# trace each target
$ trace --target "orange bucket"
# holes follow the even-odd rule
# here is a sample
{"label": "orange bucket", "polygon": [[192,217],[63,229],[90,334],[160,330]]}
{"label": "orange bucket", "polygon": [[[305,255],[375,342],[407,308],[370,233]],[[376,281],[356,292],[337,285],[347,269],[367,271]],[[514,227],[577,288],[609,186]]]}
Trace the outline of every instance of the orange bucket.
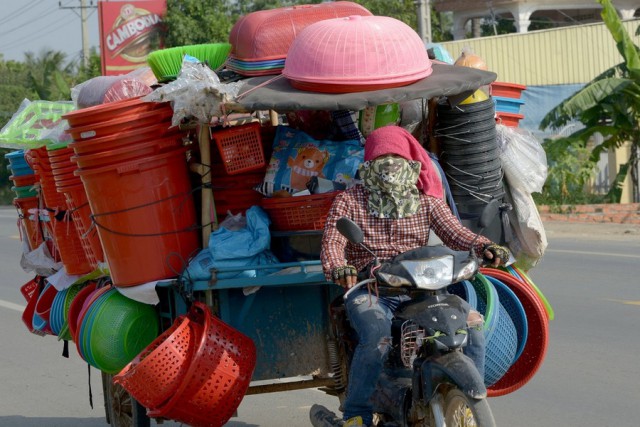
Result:
{"label": "orange bucket", "polygon": [[97,138],[115,134],[120,132],[154,124],[161,122],[171,122],[173,111],[167,103],[166,108],[158,109],[140,113],[128,113],[119,115],[112,119],[107,121],[89,124],[81,127],[69,129],[65,131],[70,134],[75,141],[80,141],[96,137]]}
{"label": "orange bucket", "polygon": [[65,186],[58,186],[58,191],[64,194],[67,202],[67,205],[84,246],[87,256],[93,267],[97,267],[97,262],[104,262],[104,255],[97,228],[92,226],[91,211],[85,190],[79,177],[76,184]]}
{"label": "orange bucket", "polygon": [[39,201],[38,197],[29,197],[27,198],[15,198],[13,201],[14,206],[19,210],[20,218],[26,233],[30,250],[33,250],[40,246],[44,240],[43,232],[40,226],[39,215],[34,215],[35,220],[31,220],[29,211],[37,209],[39,205]]}
{"label": "orange bucket", "polygon": [[184,132],[174,128],[170,128],[171,122],[167,121],[139,127],[121,132],[101,137],[72,142],[69,145],[74,151],[77,156],[87,155],[126,147],[130,147],[136,144],[159,138],[174,136],[177,138],[184,136]]}
{"label": "orange bucket", "polygon": [[184,154],[186,147],[160,154],[96,168],[80,169],[76,172],[82,179],[104,251],[114,285],[124,287],[177,276],[185,267],[189,258],[199,249],[199,236],[188,168]]}
{"label": "orange bucket", "polygon": [[[46,211],[50,221],[53,238],[61,260],[67,273],[71,275],[83,275],[90,272],[95,268],[91,264],[88,259],[77,229],[71,217],[61,220],[56,219],[53,212]],[[61,197],[65,198],[60,194]]]}
{"label": "orange bucket", "polygon": [[[72,159],[78,167],[86,169],[89,168],[106,166],[107,165],[149,156],[177,148],[183,144],[179,136],[171,136],[173,137],[155,138],[146,141],[133,144],[128,144],[120,148],[102,151],[90,154],[84,154],[80,156],[73,156]],[[127,141],[126,135],[122,135],[122,143]]]}
{"label": "orange bucket", "polygon": [[61,116],[68,122],[71,127],[78,127],[88,125],[93,123],[97,123],[111,119],[115,116],[125,113],[137,113],[144,112],[159,108],[165,108],[167,103],[144,102],[139,97],[130,99],[112,102],[98,105],[70,112]]}

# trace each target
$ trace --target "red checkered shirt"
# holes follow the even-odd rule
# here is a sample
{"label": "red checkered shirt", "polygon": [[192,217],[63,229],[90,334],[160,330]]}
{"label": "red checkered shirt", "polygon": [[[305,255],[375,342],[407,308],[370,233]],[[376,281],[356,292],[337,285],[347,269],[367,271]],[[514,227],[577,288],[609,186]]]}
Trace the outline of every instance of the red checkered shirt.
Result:
{"label": "red checkered shirt", "polygon": [[[431,227],[444,244],[455,250],[469,250],[476,234],[462,225],[443,200],[420,193],[421,203],[419,211],[410,217],[398,219],[378,218],[369,214],[367,210],[368,190],[358,185],[337,195],[328,214],[322,240],[321,261],[327,280],[332,280],[331,273],[334,268],[352,264],[359,272],[373,261],[373,256],[360,246],[351,244],[336,230],[336,221],[341,217],[346,216],[360,226],[364,233],[364,244],[377,255],[381,261],[391,258],[401,253],[427,244]],[[483,246],[492,242],[483,236],[479,236],[474,245],[476,255],[481,256]]]}

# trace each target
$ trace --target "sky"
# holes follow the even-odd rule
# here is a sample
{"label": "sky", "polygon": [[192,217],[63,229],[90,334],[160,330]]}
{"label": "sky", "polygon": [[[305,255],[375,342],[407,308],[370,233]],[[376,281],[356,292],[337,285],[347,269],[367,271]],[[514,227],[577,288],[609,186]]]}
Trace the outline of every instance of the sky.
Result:
{"label": "sky", "polygon": [[[0,0],[0,53],[4,60],[24,61],[25,52],[32,51],[37,57],[42,50],[52,50],[67,53],[67,61],[77,60],[81,59],[82,45],[82,29],[80,13],[81,0]],[[86,0],[86,4],[95,6],[88,10],[87,24],[89,39],[89,46],[99,48],[99,37],[97,0]]]}

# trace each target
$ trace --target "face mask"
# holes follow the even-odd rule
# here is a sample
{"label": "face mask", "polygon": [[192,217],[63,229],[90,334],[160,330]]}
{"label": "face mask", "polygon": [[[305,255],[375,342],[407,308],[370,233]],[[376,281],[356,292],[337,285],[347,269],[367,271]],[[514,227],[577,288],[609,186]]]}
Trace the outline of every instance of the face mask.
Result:
{"label": "face mask", "polygon": [[368,203],[369,213],[379,218],[402,218],[410,216],[416,213],[420,206],[419,190],[416,185],[421,167],[420,163],[395,156],[384,156],[363,163],[360,167],[360,175],[364,185],[370,192]]}

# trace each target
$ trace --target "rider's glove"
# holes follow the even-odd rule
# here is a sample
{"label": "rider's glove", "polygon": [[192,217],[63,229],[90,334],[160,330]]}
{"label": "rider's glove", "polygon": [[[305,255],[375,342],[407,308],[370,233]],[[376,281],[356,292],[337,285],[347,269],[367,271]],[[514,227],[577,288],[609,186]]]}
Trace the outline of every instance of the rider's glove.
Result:
{"label": "rider's glove", "polygon": [[[484,246],[483,251],[483,257],[486,262],[494,266],[505,265],[508,260],[509,260],[510,254],[507,248],[494,243],[491,243]],[[486,255],[488,251],[492,256],[491,258]]]}
{"label": "rider's glove", "polygon": [[335,282],[342,286],[350,287],[357,282],[357,271],[355,267],[350,265],[334,268],[332,272],[332,277]]}

